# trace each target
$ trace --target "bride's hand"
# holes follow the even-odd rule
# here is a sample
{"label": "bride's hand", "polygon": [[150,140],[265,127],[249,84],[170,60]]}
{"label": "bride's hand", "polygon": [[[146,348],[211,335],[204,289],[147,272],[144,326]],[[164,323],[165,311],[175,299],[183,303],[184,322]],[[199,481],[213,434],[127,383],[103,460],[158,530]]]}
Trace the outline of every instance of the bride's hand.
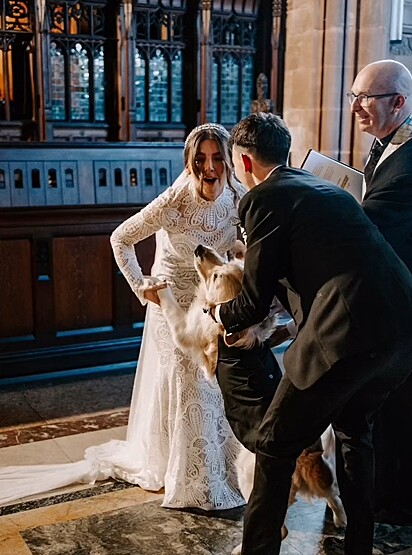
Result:
{"label": "bride's hand", "polygon": [[161,282],[149,286],[145,289],[144,294],[144,298],[150,302],[152,302],[159,306],[160,306],[160,300],[157,293],[158,290],[167,288],[169,283],[165,282]]}

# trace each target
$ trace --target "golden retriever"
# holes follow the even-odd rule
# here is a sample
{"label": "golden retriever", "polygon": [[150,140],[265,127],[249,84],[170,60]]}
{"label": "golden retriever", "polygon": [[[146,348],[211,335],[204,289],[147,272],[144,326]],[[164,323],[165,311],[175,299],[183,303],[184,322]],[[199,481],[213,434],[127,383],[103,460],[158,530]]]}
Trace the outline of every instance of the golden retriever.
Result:
{"label": "golden retriever", "polygon": [[[234,258],[228,262],[211,248],[200,245],[195,250],[194,261],[200,280],[195,297],[187,313],[178,304],[170,287],[158,290],[162,311],[168,323],[172,337],[176,345],[196,362],[205,372],[208,377],[214,376],[217,360],[218,334],[225,334],[223,326],[212,319],[205,311],[210,307],[234,298],[241,290],[243,271],[243,246],[238,246]],[[324,498],[332,511],[334,524],[338,527],[346,526],[346,515],[340,498],[335,474],[334,455],[335,444],[333,431],[330,426],[316,444],[305,450],[298,458],[293,476],[289,500],[289,505],[295,502],[298,493],[308,498],[316,497]],[[276,326],[276,314],[279,307],[275,307],[269,315],[262,323],[249,328],[236,337],[232,345],[249,349],[257,343],[261,343],[270,337]],[[247,501],[252,491],[255,459],[255,455],[243,447],[236,462],[240,490]],[[233,550],[232,555],[241,554],[241,544]],[[283,525],[282,538],[287,537],[287,529]]]}
{"label": "golden retriever", "polygon": [[[180,349],[194,360],[209,378],[213,376],[216,368],[218,349],[218,336],[223,334],[226,338],[223,326],[215,321],[206,313],[209,308],[232,299],[241,291],[243,272],[243,252],[245,247],[239,240],[232,252],[233,258],[228,262],[213,249],[200,245],[195,249],[194,258],[194,264],[200,278],[194,299],[187,312],[179,306],[170,287],[157,291],[161,305],[162,311],[169,326],[173,341]],[[252,326],[231,340],[230,345],[249,349],[257,343],[262,343],[270,337],[276,328],[276,305],[269,315],[262,323]]]}

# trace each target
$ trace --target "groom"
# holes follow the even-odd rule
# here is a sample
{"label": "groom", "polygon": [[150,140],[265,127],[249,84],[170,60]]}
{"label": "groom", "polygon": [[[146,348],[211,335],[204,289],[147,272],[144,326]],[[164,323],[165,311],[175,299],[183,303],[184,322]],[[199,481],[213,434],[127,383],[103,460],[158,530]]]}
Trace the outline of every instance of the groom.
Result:
{"label": "groom", "polygon": [[242,292],[233,300],[218,306],[212,316],[221,321],[228,333],[236,333],[265,319],[279,283],[285,290],[299,332],[284,356],[285,374],[257,431],[254,487],[245,514],[242,554],[247,555],[279,555],[281,542],[281,526],[285,518],[292,475],[297,457],[322,434],[331,421],[337,438],[337,472],[341,495],[348,519],[343,553],[347,555],[371,555],[373,548],[373,449],[371,439],[374,414],[388,396],[411,372],[412,348],[412,276],[351,195],[302,170],[287,167],[291,136],[283,121],[275,115],[261,113],[248,115],[236,125],[232,132],[233,156],[236,176],[250,189],[240,202],[239,212],[241,223],[247,234],[247,248]]}

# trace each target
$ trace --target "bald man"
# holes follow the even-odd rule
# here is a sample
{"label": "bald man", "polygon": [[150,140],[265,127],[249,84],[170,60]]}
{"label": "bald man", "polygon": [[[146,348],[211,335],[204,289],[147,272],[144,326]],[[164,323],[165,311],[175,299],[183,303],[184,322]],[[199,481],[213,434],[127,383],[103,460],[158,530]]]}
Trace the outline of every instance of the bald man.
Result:
{"label": "bald man", "polygon": [[[368,65],[359,72],[348,95],[351,106],[360,130],[375,137],[369,158],[365,167],[365,193],[362,204],[366,212],[412,273],[412,139],[412,77],[410,71],[402,64],[393,60],[381,60]],[[412,379],[411,377],[390,396],[375,420],[376,486],[376,520],[397,524],[412,524],[412,483],[410,472],[412,457]]]}
{"label": "bald man", "polygon": [[365,179],[366,191],[362,203],[365,211],[412,273],[412,140],[412,77],[410,71],[402,64],[393,60],[382,60],[368,65],[359,72],[348,95],[351,106],[360,130],[374,136],[375,140],[365,168]]}

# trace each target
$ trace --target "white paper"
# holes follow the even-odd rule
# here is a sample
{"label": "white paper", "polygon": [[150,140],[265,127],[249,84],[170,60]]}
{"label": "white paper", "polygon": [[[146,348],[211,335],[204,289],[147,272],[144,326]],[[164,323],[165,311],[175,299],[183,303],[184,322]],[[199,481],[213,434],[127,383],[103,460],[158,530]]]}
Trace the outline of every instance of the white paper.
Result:
{"label": "white paper", "polygon": [[363,173],[345,164],[311,149],[310,148],[302,164],[301,168],[313,174],[342,188],[351,194],[361,203],[362,197],[362,191]]}

